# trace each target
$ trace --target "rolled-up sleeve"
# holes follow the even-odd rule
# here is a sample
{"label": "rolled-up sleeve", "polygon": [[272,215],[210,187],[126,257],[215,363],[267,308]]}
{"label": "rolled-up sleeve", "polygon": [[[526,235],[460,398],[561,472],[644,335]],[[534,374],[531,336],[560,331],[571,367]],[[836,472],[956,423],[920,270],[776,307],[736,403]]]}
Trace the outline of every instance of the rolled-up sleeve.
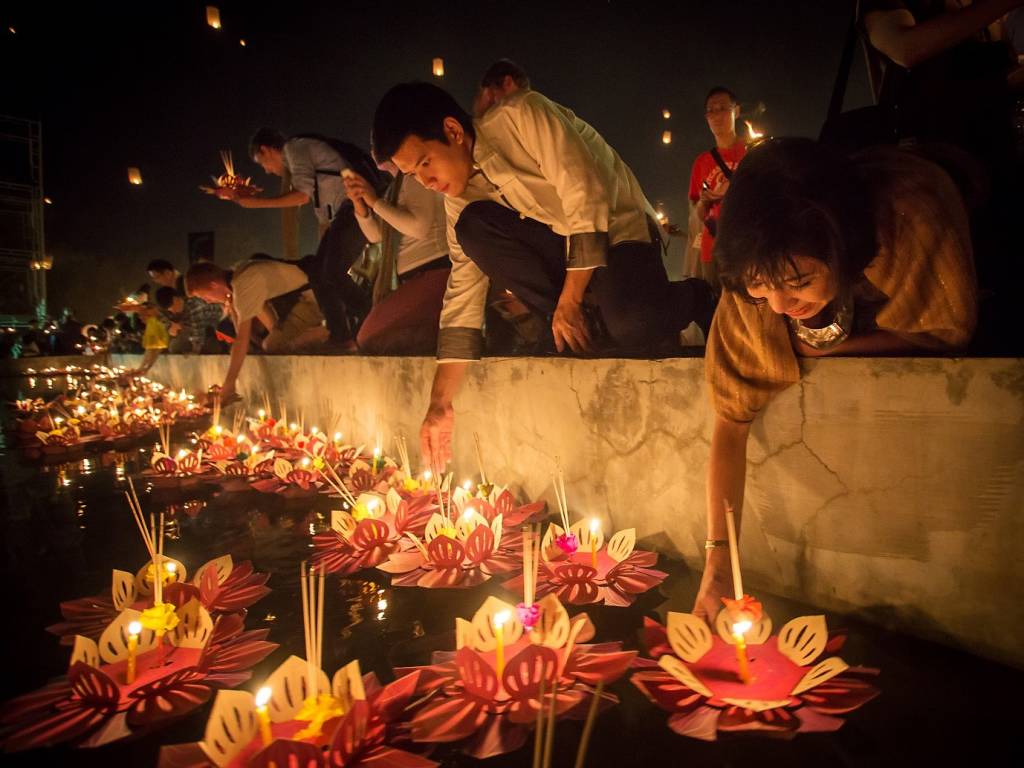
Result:
{"label": "rolled-up sleeve", "polygon": [[568,223],[569,245],[567,269],[588,269],[606,265],[611,205],[611,191],[598,163],[568,116],[538,94],[529,93],[509,111],[509,116],[521,136],[523,148],[536,162],[541,173],[555,187]]}
{"label": "rolled-up sleeve", "polygon": [[489,282],[486,276],[464,252],[458,243],[455,228],[466,202],[446,197],[445,204],[447,237],[452,265],[441,312],[437,352],[438,362],[448,362],[480,359],[483,343],[482,329]]}

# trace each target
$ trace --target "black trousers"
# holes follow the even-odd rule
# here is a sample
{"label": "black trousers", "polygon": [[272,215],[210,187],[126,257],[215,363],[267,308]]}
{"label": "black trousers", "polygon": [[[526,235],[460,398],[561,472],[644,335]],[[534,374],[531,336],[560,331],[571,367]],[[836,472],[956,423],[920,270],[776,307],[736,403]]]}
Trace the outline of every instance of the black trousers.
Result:
{"label": "black trousers", "polygon": [[[626,354],[644,354],[673,339],[678,345],[678,334],[694,320],[709,319],[714,304],[710,288],[701,279],[670,283],[663,263],[656,229],[652,226],[652,243],[623,242],[609,248],[606,267],[596,269],[589,283],[585,300],[599,336],[605,336],[603,353],[609,346]],[[566,238],[556,234],[547,226],[491,201],[477,201],[466,206],[455,227],[457,239],[466,254],[499,289],[508,289],[545,322],[547,338],[543,346],[551,346],[551,320],[565,281]]]}
{"label": "black trousers", "polygon": [[369,312],[372,302],[368,292],[358,286],[347,272],[359,256],[367,242],[355,218],[353,206],[345,204],[336,214],[320,242],[315,256],[303,260],[303,267],[310,279],[310,284],[330,332],[332,340],[343,342],[354,338],[360,321]]}

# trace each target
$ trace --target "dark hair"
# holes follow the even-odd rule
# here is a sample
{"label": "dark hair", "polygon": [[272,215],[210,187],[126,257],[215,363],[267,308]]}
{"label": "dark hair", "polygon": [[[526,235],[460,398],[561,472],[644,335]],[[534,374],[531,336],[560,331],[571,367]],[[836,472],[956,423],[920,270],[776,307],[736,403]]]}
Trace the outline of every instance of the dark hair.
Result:
{"label": "dark hair", "polygon": [[869,192],[847,158],[809,139],[775,139],[750,150],[735,172],[722,205],[713,252],[722,286],[753,302],[745,287],[754,277],[771,285],[780,285],[795,268],[794,255],[813,257],[827,264],[835,277],[839,294],[847,292],[860,277],[876,252],[874,220]]}
{"label": "dark hair", "polygon": [[254,159],[259,150],[264,146],[279,150],[283,149],[285,141],[285,137],[279,130],[268,127],[261,127],[252,136],[249,143],[249,157]]}
{"label": "dark hair", "polygon": [[448,140],[444,133],[443,122],[445,118],[451,117],[457,120],[469,136],[475,136],[471,118],[448,92],[431,83],[411,82],[396,85],[387,92],[378,104],[374,117],[371,143],[379,157],[391,158],[410,134],[424,140],[437,140],[447,145]]}
{"label": "dark hair", "polygon": [[711,88],[706,95],[704,101],[704,105],[706,106],[708,101],[714,96],[723,94],[728,96],[733,103],[737,105],[738,101],[736,96],[729,88],[719,85]]}
{"label": "dark hair", "polygon": [[511,77],[518,87],[522,89],[530,89],[531,85],[529,77],[522,67],[509,59],[502,58],[496,61],[489,66],[482,76],[480,84],[481,87],[494,87],[502,85],[506,77]]}
{"label": "dark hair", "polygon": [[171,262],[163,259],[154,259],[149,262],[146,268],[146,272],[156,272],[158,273],[168,271],[174,271],[175,268]]}
{"label": "dark hair", "polygon": [[173,303],[174,299],[178,296],[178,292],[172,287],[165,286],[158,289],[155,294],[155,301],[158,306],[165,309],[169,309]]}
{"label": "dark hair", "polygon": [[222,281],[226,282],[228,272],[213,262],[204,261],[194,263],[188,270],[185,276],[185,288],[188,295],[194,295],[195,291]]}

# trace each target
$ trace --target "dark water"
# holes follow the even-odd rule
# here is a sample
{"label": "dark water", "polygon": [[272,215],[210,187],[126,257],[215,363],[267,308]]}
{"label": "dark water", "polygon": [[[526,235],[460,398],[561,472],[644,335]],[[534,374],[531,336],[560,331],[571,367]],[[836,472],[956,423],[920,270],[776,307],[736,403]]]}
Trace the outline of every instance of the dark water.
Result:
{"label": "dark water", "polygon": [[[842,655],[850,664],[880,667],[881,696],[850,715],[839,733],[799,736],[789,743],[758,736],[739,736],[708,744],[678,737],[665,726],[667,714],[651,705],[624,677],[612,687],[622,704],[601,716],[589,749],[588,766],[795,766],[958,765],[984,757],[986,765],[1024,765],[1019,685],[1024,687],[1024,673],[955,650],[878,629],[844,616],[828,615],[830,628],[849,627],[851,637]],[[150,445],[121,454],[92,455],[70,464],[49,466],[25,461],[16,449],[5,449],[0,459],[3,482],[0,523],[3,558],[0,573],[5,613],[0,697],[5,699],[37,688],[66,670],[70,650],[43,628],[60,620],[59,601],[109,591],[111,568],[134,571],[145,561],[145,552],[123,497],[127,478],[146,465]],[[331,501],[295,504],[257,493],[216,495],[201,489],[188,497],[143,493],[144,509],[168,512],[167,554],[186,563],[191,571],[213,557],[228,553],[237,561],[251,559],[259,571],[270,572],[272,593],[249,610],[248,628],[269,627],[280,648],[254,670],[253,687],[290,654],[303,655],[297,564],[310,555],[310,530],[327,525]],[[390,588],[386,575],[371,570],[362,578],[328,578],[323,665],[329,674],[353,657],[388,682],[392,667],[427,663],[432,650],[454,648],[454,617],[470,617],[486,596],[500,591],[496,583],[465,591]],[[155,766],[159,745],[195,741],[203,735],[206,707],[150,737],[91,750],[53,749],[0,757],[2,766],[49,765]],[[665,611],[690,609],[697,577],[680,564],[661,562],[671,577],[629,609],[588,608],[600,641],[621,640],[634,649],[644,614],[663,619]],[[557,726],[554,766],[571,766],[582,725],[565,721]],[[809,606],[759,593],[778,627],[791,617],[819,612]],[[445,766],[475,766],[484,764],[441,747],[433,756]],[[494,767],[530,765],[528,750],[485,762]],[[381,616],[376,607],[381,597],[389,604]]]}

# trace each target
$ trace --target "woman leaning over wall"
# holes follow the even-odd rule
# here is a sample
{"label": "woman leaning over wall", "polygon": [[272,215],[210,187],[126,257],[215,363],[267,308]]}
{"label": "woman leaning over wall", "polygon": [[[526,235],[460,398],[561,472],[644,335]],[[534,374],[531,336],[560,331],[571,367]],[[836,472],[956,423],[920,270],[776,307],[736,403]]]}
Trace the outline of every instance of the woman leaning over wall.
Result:
{"label": "woman leaning over wall", "polygon": [[739,518],[743,506],[747,442],[751,423],[775,394],[800,379],[799,358],[832,355],[894,355],[961,351],[969,342],[976,326],[976,285],[966,210],[956,186],[942,169],[915,153],[894,148],[872,149],[846,159],[809,140],[786,139],[769,142],[751,151],[736,173],[720,219],[714,256],[724,289],[709,335],[706,368],[715,414],[707,481],[708,529],[705,569],[694,611],[711,621],[722,606],[720,598],[732,592],[724,510],[730,504]]}

